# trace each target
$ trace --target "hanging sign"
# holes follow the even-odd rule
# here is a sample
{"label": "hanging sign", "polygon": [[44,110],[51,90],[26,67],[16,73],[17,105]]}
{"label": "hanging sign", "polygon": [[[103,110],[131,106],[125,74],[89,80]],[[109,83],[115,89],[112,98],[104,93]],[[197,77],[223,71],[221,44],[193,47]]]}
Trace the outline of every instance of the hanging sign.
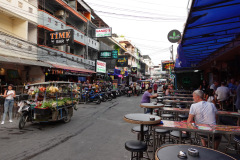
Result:
{"label": "hanging sign", "polygon": [[173,70],[175,66],[175,63],[171,60],[167,61],[162,61],[162,71]]}
{"label": "hanging sign", "polygon": [[112,37],[112,28],[99,28],[101,29],[96,29],[96,36],[97,38],[102,37]]}
{"label": "hanging sign", "polygon": [[137,67],[131,67],[131,74],[137,74]]}
{"label": "hanging sign", "polygon": [[74,31],[73,29],[70,29],[66,30],[52,31],[48,32],[47,37],[48,35],[48,44],[51,45],[63,45],[65,44],[70,45],[74,43],[73,41],[74,39]]}
{"label": "hanging sign", "polygon": [[100,51],[99,54],[99,59],[117,59],[118,57],[118,50],[113,50],[111,51]]}
{"label": "hanging sign", "polygon": [[106,73],[106,62],[101,61],[97,60],[96,61],[95,65],[96,67],[96,72],[99,73]]}
{"label": "hanging sign", "polygon": [[117,67],[127,67],[128,65],[128,56],[119,56],[117,60]]}
{"label": "hanging sign", "polygon": [[172,43],[176,43],[181,39],[181,35],[180,31],[176,30],[172,30],[168,33],[168,37],[167,37],[170,42]]}

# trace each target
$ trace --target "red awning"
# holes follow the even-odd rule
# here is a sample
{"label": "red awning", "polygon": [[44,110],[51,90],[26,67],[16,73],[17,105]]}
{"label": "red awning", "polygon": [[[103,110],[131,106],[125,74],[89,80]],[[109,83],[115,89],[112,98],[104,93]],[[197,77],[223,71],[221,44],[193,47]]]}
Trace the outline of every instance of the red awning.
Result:
{"label": "red awning", "polygon": [[93,72],[95,71],[85,69],[73,67],[60,65],[56,64],[51,64],[52,66],[56,68],[68,70],[81,72],[86,73],[91,73],[89,74],[95,73],[97,72]]}

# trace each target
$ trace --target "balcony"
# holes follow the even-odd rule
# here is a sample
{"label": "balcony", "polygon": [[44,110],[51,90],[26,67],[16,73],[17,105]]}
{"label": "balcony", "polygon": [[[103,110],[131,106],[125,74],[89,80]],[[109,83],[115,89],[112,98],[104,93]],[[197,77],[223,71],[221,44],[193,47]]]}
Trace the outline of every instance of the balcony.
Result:
{"label": "balcony", "polygon": [[29,1],[23,0],[10,0],[12,1],[4,0],[0,0],[1,8],[3,8],[8,11],[8,13],[15,15],[13,16],[18,16],[20,18],[31,22],[37,24],[38,20],[37,15],[38,17],[38,12],[37,7],[36,7],[28,2]]}
{"label": "balcony", "polygon": [[38,15],[39,13],[39,22],[38,20],[39,27],[44,28],[51,31],[59,30],[70,29],[74,29],[74,42],[78,43],[82,45],[88,45],[88,46],[97,50],[99,50],[99,42],[93,39],[88,37],[89,36],[85,36],[83,32],[69,25],[65,25],[67,24],[63,21],[62,21],[54,16],[44,11],[40,10],[39,9]]}

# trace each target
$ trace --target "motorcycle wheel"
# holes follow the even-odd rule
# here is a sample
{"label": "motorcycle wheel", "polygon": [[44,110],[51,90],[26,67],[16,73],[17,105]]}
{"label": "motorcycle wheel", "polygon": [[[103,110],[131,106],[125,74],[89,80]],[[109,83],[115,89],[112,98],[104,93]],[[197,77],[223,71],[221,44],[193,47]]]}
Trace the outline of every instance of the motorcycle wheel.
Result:
{"label": "motorcycle wheel", "polygon": [[107,97],[105,96],[102,97],[102,102],[106,102],[107,101]]}
{"label": "motorcycle wheel", "polygon": [[96,102],[96,104],[100,104],[101,102],[100,97]]}
{"label": "motorcycle wheel", "polygon": [[19,121],[19,129],[23,129],[25,125],[26,121],[27,114],[22,114]]}
{"label": "motorcycle wheel", "polygon": [[109,101],[112,101],[112,97],[110,95],[108,98]]}

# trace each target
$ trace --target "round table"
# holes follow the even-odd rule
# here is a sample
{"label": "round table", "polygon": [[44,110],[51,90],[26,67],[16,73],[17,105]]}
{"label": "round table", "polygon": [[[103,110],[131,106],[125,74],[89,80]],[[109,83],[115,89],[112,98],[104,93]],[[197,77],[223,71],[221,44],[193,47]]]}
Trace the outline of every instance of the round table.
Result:
{"label": "round table", "polygon": [[[154,103],[142,103],[141,102],[140,107],[144,108],[148,108],[153,109],[164,107],[164,104],[159,103],[155,104],[157,102],[152,102]],[[154,110],[151,110],[151,115],[153,111]]]}
{"label": "round table", "polygon": [[[187,158],[184,160],[236,160],[236,159],[224,153],[212,149],[199,146],[191,145],[177,144],[173,144],[175,145],[168,145],[160,148],[156,151],[155,155],[155,159],[158,160],[179,160],[178,155],[179,151],[182,151],[186,153],[187,154]],[[189,148],[193,148],[198,150],[199,152],[199,156],[197,157],[190,156],[188,153],[188,150]]]}
{"label": "round table", "polygon": [[[143,129],[144,125],[150,125],[159,124],[161,122],[161,118],[158,116],[151,115],[147,114],[137,113],[131,113],[133,114],[128,114],[124,116],[124,120],[129,123],[138,124],[140,124],[140,141],[144,141],[144,133]],[[150,120],[150,118],[155,118],[155,120]],[[142,157],[142,153],[140,153],[140,157]]]}

